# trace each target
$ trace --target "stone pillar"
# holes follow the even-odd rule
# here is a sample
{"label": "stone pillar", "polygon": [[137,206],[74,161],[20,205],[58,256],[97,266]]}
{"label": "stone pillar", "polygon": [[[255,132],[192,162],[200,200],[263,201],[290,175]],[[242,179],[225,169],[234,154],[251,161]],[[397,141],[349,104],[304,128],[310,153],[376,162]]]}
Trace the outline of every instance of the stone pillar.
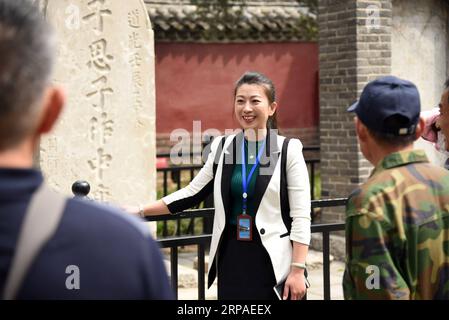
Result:
{"label": "stone pillar", "polygon": [[52,135],[41,140],[40,165],[50,185],[61,192],[71,196],[71,184],[78,179],[87,180],[91,186],[90,197],[100,201],[121,204],[131,204],[146,203],[156,199],[155,138],[155,92],[154,69],[154,42],[153,33],[146,9],[142,0],[119,1],[115,0],[48,0],[40,2],[46,17],[55,28],[58,38],[57,64],[53,79],[55,84],[64,86],[67,92],[68,101],[61,119]]}
{"label": "stone pillar", "polygon": [[[372,1],[360,0],[319,0],[319,23],[320,95],[320,133],[322,198],[347,197],[354,188],[365,180],[369,174],[371,167],[361,154],[358,145],[353,120],[354,115],[346,112],[347,107],[356,101],[366,83],[380,76],[391,73],[391,23],[392,7],[391,0]],[[322,222],[344,221],[344,208],[332,208],[324,211],[321,218]]]}

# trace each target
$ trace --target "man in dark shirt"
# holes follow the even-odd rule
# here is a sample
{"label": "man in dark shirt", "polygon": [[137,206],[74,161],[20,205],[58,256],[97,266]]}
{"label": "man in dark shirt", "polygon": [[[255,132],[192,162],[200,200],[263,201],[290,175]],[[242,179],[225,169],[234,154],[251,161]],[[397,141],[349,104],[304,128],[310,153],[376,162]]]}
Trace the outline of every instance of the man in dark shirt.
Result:
{"label": "man in dark shirt", "polygon": [[[50,84],[55,48],[51,29],[42,18],[38,10],[26,0],[0,0],[0,290],[5,291],[5,283],[8,278],[22,225],[33,194],[44,182],[40,172],[32,168],[34,151],[38,145],[39,137],[52,129],[64,104],[65,98],[62,89]],[[19,299],[172,299],[173,295],[169,286],[168,279],[158,246],[150,237],[148,229],[136,218],[131,217],[115,209],[84,201],[68,199],[61,219],[56,230],[32,261],[15,296]]]}

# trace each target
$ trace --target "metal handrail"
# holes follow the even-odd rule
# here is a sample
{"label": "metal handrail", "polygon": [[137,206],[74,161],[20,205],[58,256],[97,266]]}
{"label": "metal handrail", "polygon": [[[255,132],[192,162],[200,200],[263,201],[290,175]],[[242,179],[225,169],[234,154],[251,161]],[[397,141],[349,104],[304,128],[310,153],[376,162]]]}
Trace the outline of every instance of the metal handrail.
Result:
{"label": "metal handrail", "polygon": [[[320,146],[316,145],[315,146],[311,145],[313,146],[304,146],[302,149],[303,152],[307,152],[320,151]],[[158,158],[167,158],[171,157],[171,153],[169,152],[164,152],[160,153],[157,153],[156,156]],[[190,157],[202,156],[203,154],[202,150],[201,152],[191,152],[187,153],[187,156]]]}
{"label": "metal handrail", "polygon": [[[195,177],[195,171],[199,171],[203,166],[202,164],[189,164],[187,165],[171,166],[164,168],[158,168],[157,172],[162,174],[163,184],[162,186],[163,196],[166,196],[168,193],[168,185],[169,174],[171,174],[172,181],[176,183],[177,189],[178,190],[182,188],[181,179],[181,172],[190,172],[190,182]],[[309,158],[305,160],[305,162],[309,169],[310,183],[310,189],[311,199],[314,200],[315,198],[315,177],[316,165],[320,163],[320,158]],[[319,150],[318,146],[304,147],[302,151],[312,151]],[[194,223],[194,219],[192,218],[189,225],[188,229],[193,233]],[[164,235],[167,235],[167,225],[165,221],[162,227]],[[210,223],[204,223],[204,230],[210,230]],[[156,156],[160,157],[165,156],[169,157],[171,155],[168,153],[161,153]],[[176,231],[181,229],[181,225],[178,219]],[[208,199],[206,202],[207,206],[211,206],[212,200]],[[190,155],[201,155],[201,153],[190,153]],[[314,218],[314,215],[311,216]]]}
{"label": "metal handrail", "polygon": [[[198,245],[198,300],[205,300],[205,284],[204,280],[205,264],[205,247],[211,242],[212,234],[204,234],[202,235],[166,237],[158,240],[161,247],[166,248],[170,248],[171,272],[171,280],[172,286],[177,299],[178,293],[178,253],[177,248],[181,246],[194,245]],[[323,233],[323,294],[324,300],[330,300],[331,296],[330,285],[330,232],[341,231],[345,228],[345,223],[327,223],[323,224],[312,224],[311,229],[312,233]],[[210,217],[214,215],[215,210],[211,207],[206,209],[202,209],[188,210],[173,214],[167,214],[144,217],[148,221],[158,221],[177,220],[185,218],[200,217]],[[318,208],[345,206],[348,198],[335,198],[337,199],[311,200],[311,209]]]}

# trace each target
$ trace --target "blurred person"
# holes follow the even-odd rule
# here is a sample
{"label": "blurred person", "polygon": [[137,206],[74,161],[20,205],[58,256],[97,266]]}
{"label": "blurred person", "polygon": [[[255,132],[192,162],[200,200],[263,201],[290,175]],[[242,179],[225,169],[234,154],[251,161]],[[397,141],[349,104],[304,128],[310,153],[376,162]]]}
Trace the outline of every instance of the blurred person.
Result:
{"label": "blurred person", "polygon": [[117,210],[85,201],[65,198],[53,192],[46,186],[41,172],[33,168],[33,156],[38,147],[40,136],[51,131],[64,105],[65,97],[62,89],[51,84],[51,73],[56,51],[54,35],[36,7],[26,0],[0,0],[0,287],[3,299],[169,299],[173,298],[159,249],[139,220]]}
{"label": "blurred person", "polygon": [[[422,112],[421,116],[424,118],[425,124],[422,136],[423,139],[432,143],[437,151],[444,155],[446,159],[444,163],[444,168],[449,169],[449,155],[448,144],[449,124],[448,120],[449,116],[449,79],[447,79],[444,84],[444,88],[438,107],[431,110]],[[443,123],[444,128],[441,127]]]}
{"label": "blurred person", "polygon": [[375,167],[368,180],[350,195],[346,210],[346,266],[343,282],[345,299],[449,299],[449,173],[442,168],[430,164],[423,150],[413,150],[413,142],[423,134],[424,121],[420,116],[420,97],[416,87],[412,82],[391,76],[387,76],[368,83],[363,90],[360,99],[347,110],[355,113],[355,127],[361,151],[367,160]]}

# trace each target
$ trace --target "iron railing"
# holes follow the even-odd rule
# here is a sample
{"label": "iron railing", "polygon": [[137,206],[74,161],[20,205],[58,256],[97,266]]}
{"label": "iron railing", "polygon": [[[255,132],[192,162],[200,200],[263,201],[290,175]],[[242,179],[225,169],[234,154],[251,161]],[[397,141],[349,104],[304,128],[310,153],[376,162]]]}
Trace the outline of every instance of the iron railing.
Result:
{"label": "iron railing", "polygon": [[[172,182],[176,184],[176,190],[182,189],[182,185],[181,176],[182,172],[190,172],[190,179],[189,181],[193,180],[196,171],[199,171],[203,166],[203,164],[194,164],[196,165],[191,165],[169,166],[165,168],[158,168],[157,171],[158,173],[162,173],[163,177],[163,196],[165,196],[169,193],[168,190],[168,181],[169,173]],[[305,161],[308,168],[311,194],[311,199],[315,201],[314,185],[315,187],[315,179],[316,167],[320,164],[320,159],[318,158],[309,157],[305,156]],[[320,148],[318,146],[303,147],[303,153],[315,152],[319,152]],[[197,153],[192,152],[187,155],[187,158],[191,160],[191,161],[187,163],[193,163],[193,157],[201,157],[202,153]],[[171,154],[169,153],[159,153],[155,156],[158,158],[170,158]]]}
{"label": "iron railing", "polygon": [[[195,175],[203,166],[203,164],[192,165],[171,166],[164,168],[158,168],[157,173],[162,175],[162,196],[165,196],[169,194],[169,178],[176,186],[175,190],[170,190],[171,192],[183,188],[182,181],[183,172],[190,173],[190,178],[187,182],[192,181]],[[305,161],[308,168],[310,185],[311,199],[315,200],[316,197],[315,192],[315,186],[316,182],[315,177],[316,169],[320,162],[320,158],[309,158],[305,155]],[[211,219],[205,220],[203,216],[203,232],[211,232]],[[191,217],[186,234],[194,235],[194,231],[195,219]],[[318,146],[303,147],[303,153],[317,152],[321,149]],[[209,208],[213,207],[213,201],[211,196],[204,201],[202,206],[205,208]],[[202,157],[202,153],[198,152],[192,152],[187,155],[187,157],[193,164],[193,157]],[[168,230],[167,221],[164,220],[162,227],[162,235],[167,238],[168,235]],[[176,235],[181,237],[181,223],[179,219],[176,222]],[[169,153],[158,153],[156,157],[159,158],[170,158],[171,154]],[[312,214],[312,219],[315,217]]]}
{"label": "iron railing", "polygon": [[[170,266],[171,284],[177,300],[178,296],[178,248],[183,246],[192,245],[197,245],[198,269],[198,300],[205,300],[205,248],[210,244],[212,234],[203,234],[199,235],[177,236],[168,238],[164,238],[157,240],[162,248],[170,248]],[[331,300],[330,271],[330,233],[344,230],[344,223],[328,223],[326,224],[312,224],[311,229],[311,233],[322,233],[323,241],[322,245],[323,249],[323,294],[324,300]],[[213,217],[214,213],[214,208],[198,209],[184,211],[176,214],[172,214],[146,217],[146,221],[160,221],[177,220],[185,218]],[[315,200],[311,202],[312,209],[330,207],[344,206],[347,201],[346,197],[337,199]]]}

